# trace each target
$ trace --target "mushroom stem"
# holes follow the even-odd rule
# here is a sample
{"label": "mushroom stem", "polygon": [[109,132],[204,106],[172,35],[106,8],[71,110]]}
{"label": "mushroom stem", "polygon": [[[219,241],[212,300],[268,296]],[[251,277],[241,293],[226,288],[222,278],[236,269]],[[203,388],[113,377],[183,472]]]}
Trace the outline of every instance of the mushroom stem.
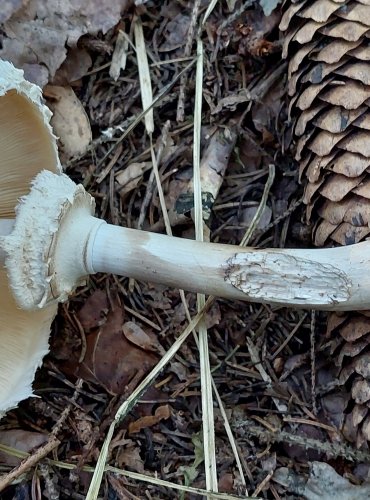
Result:
{"label": "mushroom stem", "polygon": [[88,241],[88,273],[103,272],[112,273],[183,289],[231,299],[328,310],[365,309],[369,307],[370,297],[370,253],[370,242],[335,249],[270,249],[266,250],[200,242],[104,224],[101,224],[95,233],[93,241]]}
{"label": "mushroom stem", "polygon": [[[330,310],[368,309],[370,301],[370,241],[344,247],[329,249],[258,249],[200,242],[110,225],[94,216],[94,200],[81,186],[77,186],[66,176],[43,171],[34,179],[30,192],[17,207],[14,228],[11,233],[0,238],[0,247],[6,252],[5,263],[14,296],[19,306],[24,309],[40,308],[52,302],[67,300],[70,293],[90,274],[101,272],[111,273],[225,298],[289,306]],[[11,224],[4,221],[3,230],[8,232]]]}

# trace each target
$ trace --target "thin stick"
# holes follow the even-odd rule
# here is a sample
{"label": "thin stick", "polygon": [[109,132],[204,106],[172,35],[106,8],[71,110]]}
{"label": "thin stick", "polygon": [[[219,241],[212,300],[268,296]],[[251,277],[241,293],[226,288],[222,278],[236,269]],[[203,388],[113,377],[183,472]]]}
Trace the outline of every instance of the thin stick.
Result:
{"label": "thin stick", "polygon": [[8,486],[15,480],[35,466],[36,466],[39,461],[45,457],[61,443],[54,435],[50,435],[49,440],[43,445],[38,448],[33,454],[28,456],[16,467],[6,474],[0,477],[0,492],[4,490]]}
{"label": "thin stick", "polygon": [[275,175],[275,166],[271,164],[269,167],[269,175],[266,183],[264,189],[260,204],[252,220],[250,225],[241,241],[240,246],[247,246],[250,240],[257,225],[260,220],[265,208],[267,201],[270,189],[273,183]]}
{"label": "thin stick", "polygon": [[211,0],[204,15],[202,22],[202,26],[203,28],[209,16],[212,12],[216,5],[218,1],[219,0]]}
{"label": "thin stick", "polygon": [[315,309],[311,311],[310,337],[310,341],[311,347],[310,351],[311,357],[311,393],[312,407],[312,411],[315,416],[317,415],[316,392],[316,333],[316,314]]}
{"label": "thin stick", "polygon": [[159,172],[158,168],[157,159],[155,155],[154,149],[152,141],[152,135],[150,135],[150,141],[151,153],[153,168],[154,176],[155,176],[158,193],[162,210],[162,214],[165,225],[166,231],[168,235],[172,235],[171,225],[166,208],[164,195],[163,191]]}
{"label": "thin stick", "polygon": [[[260,374],[262,378],[266,383],[268,387],[272,388],[272,380],[271,378],[263,367],[258,353],[257,349],[251,340],[251,339],[247,338],[247,344],[252,363],[253,363]],[[277,398],[273,396],[273,400],[276,406],[280,413],[286,413],[287,409],[288,409],[286,404],[282,402]]]}
{"label": "thin stick", "polygon": [[[185,47],[184,52],[184,57],[190,56],[192,44],[193,42],[195,29],[197,21],[198,13],[201,2],[200,0],[195,0],[193,6],[191,19],[189,25]],[[179,96],[177,108],[177,114],[176,118],[177,122],[182,122],[184,119],[184,105],[186,93],[186,86],[188,79],[185,73],[181,78],[180,83]]]}
{"label": "thin stick", "polygon": [[229,440],[234,456],[240,476],[241,483],[245,489],[245,494],[248,498],[248,492],[245,478],[241,461],[239,455],[236,442],[234,437],[233,432],[226,413],[224,406],[216,385],[212,376],[212,385],[215,396],[222,416],[224,421],[225,430]]}
{"label": "thin stick", "polygon": [[[168,140],[170,126],[170,122],[171,121],[167,120],[162,130],[160,142],[157,153],[155,164],[152,160],[153,168],[148,181],[146,190],[145,195],[143,201],[141,205],[137,228],[142,229],[147,210],[148,207],[152,198],[155,186],[154,180],[160,179],[159,174],[155,176],[154,169],[156,164],[157,171],[159,162],[160,163],[163,152],[167,144]],[[151,155],[153,159],[152,145],[151,143]],[[163,212],[164,212],[163,207],[161,207]]]}
{"label": "thin stick", "polygon": [[233,424],[233,430],[241,429],[246,434],[257,438],[262,443],[283,443],[291,445],[297,445],[302,447],[306,450],[315,450],[316,452],[325,453],[327,457],[333,458],[342,457],[353,462],[364,462],[369,463],[370,459],[370,454],[368,451],[360,450],[340,442],[324,442],[317,439],[309,438],[305,436],[295,435],[290,432],[277,430],[271,431],[265,427],[257,426],[250,418]]}

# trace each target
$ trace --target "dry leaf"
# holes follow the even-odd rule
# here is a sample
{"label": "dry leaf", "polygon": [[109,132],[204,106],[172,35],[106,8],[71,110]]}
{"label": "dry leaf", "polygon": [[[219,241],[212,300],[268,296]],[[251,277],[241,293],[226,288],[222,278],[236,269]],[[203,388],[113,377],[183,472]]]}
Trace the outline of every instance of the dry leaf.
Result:
{"label": "dry leaf", "polygon": [[52,78],[65,59],[67,53],[66,46],[75,47],[80,37],[86,34],[96,35],[100,31],[105,33],[119,22],[122,12],[131,5],[131,0],[89,0],[88,2],[81,0],[72,1],[68,0],[62,2],[58,0],[29,0],[24,7],[18,10],[5,23],[3,27],[5,35],[2,41],[1,57],[10,61],[16,66],[28,70],[31,64],[34,82],[43,85],[48,81],[49,73]]}
{"label": "dry leaf", "polygon": [[113,304],[113,309],[108,312],[105,324],[98,330],[92,332],[86,336],[87,347],[85,357],[83,363],[75,368],[75,374],[87,380],[98,384],[105,388],[106,391],[114,395],[120,395],[127,394],[133,390],[148,371],[157,363],[158,359],[153,353],[144,350],[137,347],[131,343],[122,335],[123,315],[123,310],[117,299]]}
{"label": "dry leaf", "polygon": [[342,477],[329,464],[322,462],[312,462],[310,465],[310,475],[307,482],[301,477],[289,468],[284,467],[277,469],[274,475],[274,480],[280,484],[286,486],[288,490],[308,500],[347,500],[351,499],[362,500],[367,500],[370,496],[370,484],[356,485],[350,483],[349,480]]}
{"label": "dry leaf", "polygon": [[48,104],[52,111],[53,115],[51,122],[54,132],[60,140],[62,151],[67,158],[84,154],[87,150],[92,138],[92,134],[89,120],[83,106],[71,87],[64,87],[48,85],[45,89],[45,94],[48,99]]}
{"label": "dry leaf", "polygon": [[[270,224],[272,216],[272,210],[266,205],[263,210],[261,217],[256,226],[256,230],[263,230]],[[246,227],[250,227],[251,224],[255,216],[259,206],[252,206],[245,208],[242,212],[242,220]]]}
{"label": "dry leaf", "polygon": [[122,326],[122,330],[127,340],[131,342],[142,349],[151,351],[156,352],[163,353],[163,347],[159,343],[154,335],[152,336],[148,334],[137,324],[131,321],[128,321]]}
{"label": "dry leaf", "polygon": [[[37,432],[32,432],[19,429],[8,430],[0,431],[0,443],[7,446],[21,451],[28,452],[46,443],[48,436]],[[21,459],[0,451],[0,462],[9,466],[15,466],[20,463]]]}
{"label": "dry leaf", "polygon": [[232,473],[227,473],[225,472],[220,475],[218,486],[219,486],[219,490],[220,492],[233,493],[234,491],[234,477]]}
{"label": "dry leaf", "polygon": [[143,174],[151,168],[152,164],[151,162],[136,162],[130,164],[123,170],[118,172],[116,176],[116,180],[119,184],[118,191],[122,199],[124,199],[128,193],[135,189],[142,182]]}
{"label": "dry leaf", "polygon": [[54,78],[53,77],[52,84],[55,85],[64,86],[77,81],[84,77],[92,65],[92,60],[90,55],[86,49],[76,47],[68,51],[68,57],[57,71]]}
{"label": "dry leaf", "polygon": [[106,292],[102,290],[96,290],[89,296],[78,313],[78,318],[81,324],[85,331],[89,331],[94,328],[102,326],[105,322],[109,307],[108,306],[108,302]]}
{"label": "dry leaf", "polygon": [[129,47],[129,43],[127,38],[121,30],[117,34],[116,42],[109,71],[110,76],[116,81],[117,81],[120,75],[121,70],[124,70],[126,66],[128,47]]}
{"label": "dry leaf", "polygon": [[144,462],[140,455],[140,451],[138,447],[130,440],[128,440],[127,447],[119,451],[116,461],[119,468],[123,469],[127,468],[129,470],[140,473],[144,473],[145,468],[144,467]]}
{"label": "dry leaf", "polygon": [[181,12],[175,15],[173,19],[169,21],[164,31],[165,42],[159,47],[159,52],[169,52],[179,48],[182,48],[184,44],[188,30],[190,21],[190,16]]}
{"label": "dry leaf", "polygon": [[146,416],[142,417],[134,422],[129,424],[129,432],[130,434],[139,432],[143,429],[154,426],[162,420],[170,418],[171,414],[171,409],[169,405],[162,405],[157,408],[154,415]]}
{"label": "dry leaf", "polygon": [[345,415],[345,411],[347,407],[350,395],[338,393],[333,393],[323,396],[320,400],[324,415],[327,422],[335,425],[339,429],[341,429],[344,421]]}
{"label": "dry leaf", "polygon": [[227,109],[232,111],[236,110],[238,105],[244,103],[251,101],[251,96],[249,92],[245,89],[241,89],[238,93],[233,94],[220,99],[217,104],[214,110],[213,109],[211,115],[219,114],[222,110]]}
{"label": "dry leaf", "polygon": [[189,371],[186,366],[182,363],[178,361],[172,361],[169,367],[169,370],[175,374],[181,382],[182,381],[188,380],[189,376]]}

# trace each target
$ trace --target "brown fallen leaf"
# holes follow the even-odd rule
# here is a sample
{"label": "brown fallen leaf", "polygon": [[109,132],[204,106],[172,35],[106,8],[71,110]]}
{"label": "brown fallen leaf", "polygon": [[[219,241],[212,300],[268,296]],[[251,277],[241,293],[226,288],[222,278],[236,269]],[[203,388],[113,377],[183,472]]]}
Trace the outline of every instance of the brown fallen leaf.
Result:
{"label": "brown fallen leaf", "polygon": [[52,81],[52,84],[62,86],[70,84],[71,82],[75,82],[79,80],[84,77],[92,65],[92,60],[90,55],[86,49],[77,47],[69,50],[67,58],[61,66],[57,71]]}
{"label": "brown fallen leaf", "polygon": [[123,309],[118,300],[113,299],[113,308],[108,312],[105,324],[100,328],[92,332],[86,336],[86,352],[84,360],[80,365],[74,366],[74,375],[100,385],[109,393],[115,395],[122,395],[130,393],[149,370],[157,363],[158,359],[153,353],[139,348],[130,342],[122,335],[123,315]]}
{"label": "brown fallen leaf", "polygon": [[147,171],[152,167],[152,162],[135,162],[130,164],[123,170],[117,173],[116,180],[119,184],[118,191],[122,199],[124,200],[126,196],[138,186],[141,182],[143,178],[143,174]]}
{"label": "brown fallen leaf", "polygon": [[[265,206],[263,210],[262,214],[256,226],[256,233],[262,231],[270,224],[272,217],[272,212],[271,207]],[[246,227],[250,227],[257,211],[259,206],[250,206],[243,209],[242,214],[242,220]]]}
{"label": "brown fallen leaf", "polygon": [[131,321],[127,321],[122,327],[123,333],[127,340],[131,342],[142,349],[163,354],[163,348],[154,335],[150,335],[145,332],[139,325]]}
{"label": "brown fallen leaf", "polygon": [[126,468],[129,470],[140,473],[144,473],[144,462],[140,455],[140,450],[136,444],[131,440],[127,440],[127,444],[124,448],[120,450],[116,458],[117,466],[121,468]]}
{"label": "brown fallen leaf", "polygon": [[308,500],[331,500],[334,498],[338,500],[357,499],[355,500],[367,500],[370,495],[370,486],[368,482],[361,485],[357,485],[351,484],[349,480],[339,475],[328,463],[314,461],[309,463],[310,469],[310,474],[307,481],[287,467],[280,467],[274,474],[274,479],[277,483],[285,486],[288,490],[297,494],[300,498],[304,498]]}
{"label": "brown fallen leaf", "polygon": [[184,13],[182,9],[179,13],[172,18],[165,27],[164,34],[165,41],[161,45],[159,48],[159,52],[170,52],[183,47],[186,37],[188,30],[190,22],[190,16]]}
{"label": "brown fallen leaf", "polygon": [[228,493],[232,493],[234,488],[234,478],[232,473],[229,473],[226,472],[222,473],[219,479],[219,484],[218,482],[220,492]]}
{"label": "brown fallen leaf", "polygon": [[171,416],[171,409],[169,405],[162,405],[157,408],[154,415],[146,416],[142,417],[135,421],[129,424],[129,432],[130,434],[139,432],[143,429],[154,426],[162,420],[167,419]]}
{"label": "brown fallen leaf", "polygon": [[[16,449],[20,451],[29,452],[33,449],[38,447],[46,443],[48,439],[48,435],[37,432],[33,432],[20,429],[8,430],[0,431],[0,443],[9,447]],[[10,466],[17,466],[21,461],[21,459],[0,451],[0,463]]]}
{"label": "brown fallen leaf", "polygon": [[92,134],[89,120],[85,111],[80,101],[77,97],[72,88],[68,86],[64,87],[48,85],[43,92],[48,99],[48,104],[53,113],[51,124],[55,133],[59,138],[61,145],[61,149],[67,159],[71,157],[83,154],[87,150],[92,138]]}
{"label": "brown fallen leaf", "polygon": [[81,324],[85,331],[89,331],[95,328],[102,326],[106,320],[106,316],[109,309],[108,300],[105,291],[99,289],[93,292],[87,299],[78,313],[77,316]]}
{"label": "brown fallen leaf", "polygon": [[[56,72],[66,58],[67,53],[66,46],[75,47],[80,37],[86,34],[95,35],[99,32],[105,33],[119,22],[122,12],[132,4],[131,0],[97,0],[66,2],[61,2],[57,0],[32,0],[25,2],[7,0],[6,5],[7,9],[3,10],[3,1],[1,5],[3,14],[0,19],[4,23],[3,28],[4,35],[0,52],[0,57],[10,61],[17,67],[27,70],[27,76],[33,76],[33,81],[42,86],[48,81],[49,77],[53,78]],[[24,3],[23,8],[13,9],[19,3],[20,8]],[[30,66],[32,70],[29,74]]]}

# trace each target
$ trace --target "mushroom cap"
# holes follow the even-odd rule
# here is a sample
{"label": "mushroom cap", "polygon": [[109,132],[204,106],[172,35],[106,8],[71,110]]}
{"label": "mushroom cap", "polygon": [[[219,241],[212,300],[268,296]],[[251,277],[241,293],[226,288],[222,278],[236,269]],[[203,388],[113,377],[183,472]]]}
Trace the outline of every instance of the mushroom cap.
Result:
{"label": "mushroom cap", "polygon": [[56,143],[56,138],[49,123],[52,115],[50,111],[42,102],[42,93],[40,88],[24,79],[22,70],[17,69],[8,62],[0,60],[0,187],[1,191],[0,202],[0,218],[15,217],[15,208],[20,198],[29,192],[32,180],[41,170],[49,170],[55,173],[62,173]]}
{"label": "mushroom cap", "polygon": [[[49,170],[55,173],[62,173],[56,145],[56,140],[49,123],[52,114],[43,103],[41,89],[35,85],[24,80],[22,71],[5,61],[0,61],[0,218],[6,219],[15,217],[15,209],[20,199],[29,193],[32,179],[42,170]],[[48,340],[51,323],[57,311],[57,305],[53,304],[43,309],[32,311],[23,311],[16,305],[8,280],[6,268],[0,268],[0,416],[32,394],[32,384],[37,367],[41,364],[43,356],[48,352]]]}
{"label": "mushroom cap", "polygon": [[51,325],[56,313],[56,306],[52,306],[32,312],[19,309],[16,304],[10,290],[7,286],[6,270],[0,269],[0,337],[1,341],[0,352],[0,418],[4,415],[6,411],[17,406],[20,401],[32,395],[32,384],[36,370],[41,364],[43,358],[49,349],[49,338]]}

